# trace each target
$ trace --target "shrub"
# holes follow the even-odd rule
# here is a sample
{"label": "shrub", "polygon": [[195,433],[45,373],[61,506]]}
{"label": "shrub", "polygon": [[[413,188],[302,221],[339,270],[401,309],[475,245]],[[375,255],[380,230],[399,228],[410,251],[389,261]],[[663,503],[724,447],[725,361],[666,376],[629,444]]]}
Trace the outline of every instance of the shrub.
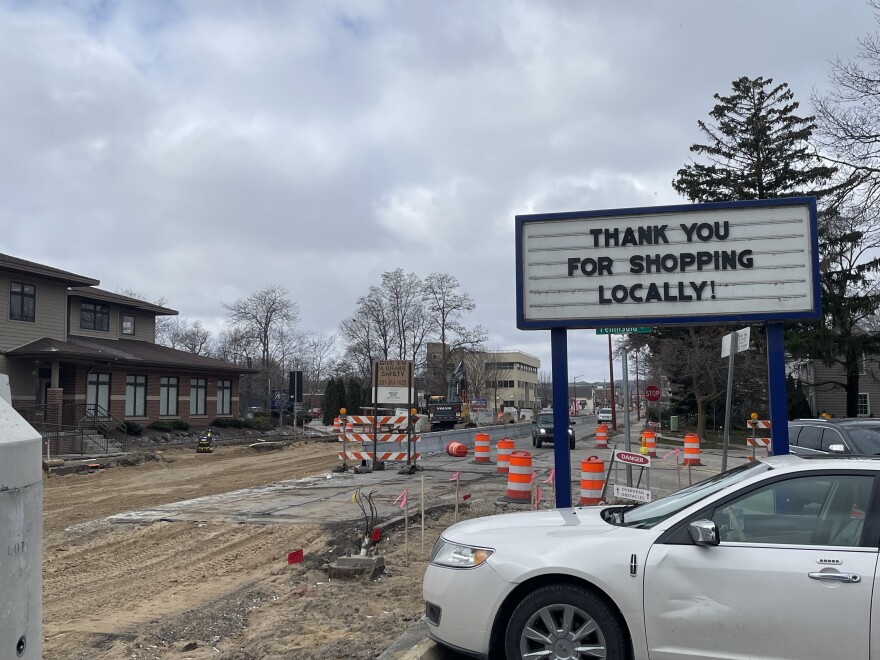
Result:
{"label": "shrub", "polygon": [[189,425],[187,422],[180,420],[172,420],[172,428],[175,430],[179,430],[186,431],[189,429]]}
{"label": "shrub", "polygon": [[272,428],[272,424],[269,418],[265,416],[256,416],[252,419],[247,419],[243,420],[243,426],[246,428],[261,431],[267,431]]}
{"label": "shrub", "polygon": [[137,436],[142,435],[144,429],[141,425],[134,422],[126,422],[126,431],[128,435]]}
{"label": "shrub", "polygon": [[160,420],[152,422],[148,427],[149,429],[158,431],[169,432],[174,429],[171,421]]}
{"label": "shrub", "polygon": [[211,422],[211,426],[219,428],[226,428],[230,427],[233,420],[226,418],[216,418]]}

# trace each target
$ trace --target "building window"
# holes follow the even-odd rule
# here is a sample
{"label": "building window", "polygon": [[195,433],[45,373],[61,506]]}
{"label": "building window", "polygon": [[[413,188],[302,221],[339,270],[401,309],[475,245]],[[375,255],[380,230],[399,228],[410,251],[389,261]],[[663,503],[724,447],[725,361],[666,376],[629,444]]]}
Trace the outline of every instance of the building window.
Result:
{"label": "building window", "polygon": [[858,416],[870,416],[870,400],[869,393],[858,393],[858,401],[857,412]]}
{"label": "building window", "polygon": [[82,302],[81,307],[80,328],[83,329],[103,331],[109,331],[109,327],[110,309],[108,305],[86,302]]}
{"label": "building window", "polygon": [[123,314],[122,317],[122,334],[127,335],[135,335],[135,318],[133,315]]}
{"label": "building window", "polygon": [[126,378],[126,394],[125,413],[126,417],[145,417],[146,390],[146,375],[128,375]]}
{"label": "building window", "polygon": [[231,414],[231,398],[232,384],[231,380],[218,380],[217,387],[217,415],[227,415]]}
{"label": "building window", "polygon": [[190,415],[206,415],[205,407],[207,387],[207,383],[206,379],[191,379],[190,398]]}
{"label": "building window", "polygon": [[33,285],[16,282],[10,282],[10,304],[9,319],[15,320],[35,322],[35,286]]}
{"label": "building window", "polygon": [[178,416],[178,377],[161,377],[160,382],[160,416]]}
{"label": "building window", "polygon": [[100,417],[105,417],[109,415],[110,399],[110,373],[88,373],[87,384],[86,403],[89,414]]}

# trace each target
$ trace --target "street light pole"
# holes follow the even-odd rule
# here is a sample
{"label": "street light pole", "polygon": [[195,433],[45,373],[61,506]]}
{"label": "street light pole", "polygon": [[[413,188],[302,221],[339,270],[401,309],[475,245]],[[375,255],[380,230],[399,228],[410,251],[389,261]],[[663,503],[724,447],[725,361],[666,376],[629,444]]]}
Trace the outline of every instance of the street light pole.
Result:
{"label": "street light pole", "polygon": [[577,379],[584,375],[574,377],[574,414],[577,415],[579,410],[577,394]]}

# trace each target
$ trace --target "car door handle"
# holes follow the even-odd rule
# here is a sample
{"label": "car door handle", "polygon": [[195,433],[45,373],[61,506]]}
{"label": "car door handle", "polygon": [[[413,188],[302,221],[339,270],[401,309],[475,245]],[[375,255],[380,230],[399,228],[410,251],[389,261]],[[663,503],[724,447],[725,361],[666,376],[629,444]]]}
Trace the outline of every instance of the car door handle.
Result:
{"label": "car door handle", "polygon": [[857,583],[861,581],[860,575],[849,573],[835,573],[815,572],[811,572],[807,575],[812,579],[819,580],[843,582],[848,583]]}

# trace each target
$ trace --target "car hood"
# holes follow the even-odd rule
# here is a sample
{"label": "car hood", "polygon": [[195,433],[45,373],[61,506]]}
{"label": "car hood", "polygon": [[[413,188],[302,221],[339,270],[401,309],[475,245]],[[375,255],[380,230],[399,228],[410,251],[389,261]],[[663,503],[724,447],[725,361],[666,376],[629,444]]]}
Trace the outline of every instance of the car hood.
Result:
{"label": "car hood", "polygon": [[535,535],[552,536],[566,535],[574,533],[580,536],[603,534],[618,529],[601,518],[601,511],[608,507],[597,506],[595,507],[577,507],[502,514],[473,519],[458,523],[450,527],[443,533],[443,537],[450,541],[478,545],[491,545],[516,537],[533,539]]}
{"label": "car hood", "polygon": [[644,557],[657,532],[610,525],[601,518],[601,511],[607,507],[598,506],[506,514],[470,520],[452,526],[442,534],[447,541],[491,549],[495,551],[486,564],[503,579],[512,584],[520,583],[536,575],[566,573],[590,580],[600,588],[605,588],[607,575],[618,575],[621,566],[627,567],[632,555]]}

